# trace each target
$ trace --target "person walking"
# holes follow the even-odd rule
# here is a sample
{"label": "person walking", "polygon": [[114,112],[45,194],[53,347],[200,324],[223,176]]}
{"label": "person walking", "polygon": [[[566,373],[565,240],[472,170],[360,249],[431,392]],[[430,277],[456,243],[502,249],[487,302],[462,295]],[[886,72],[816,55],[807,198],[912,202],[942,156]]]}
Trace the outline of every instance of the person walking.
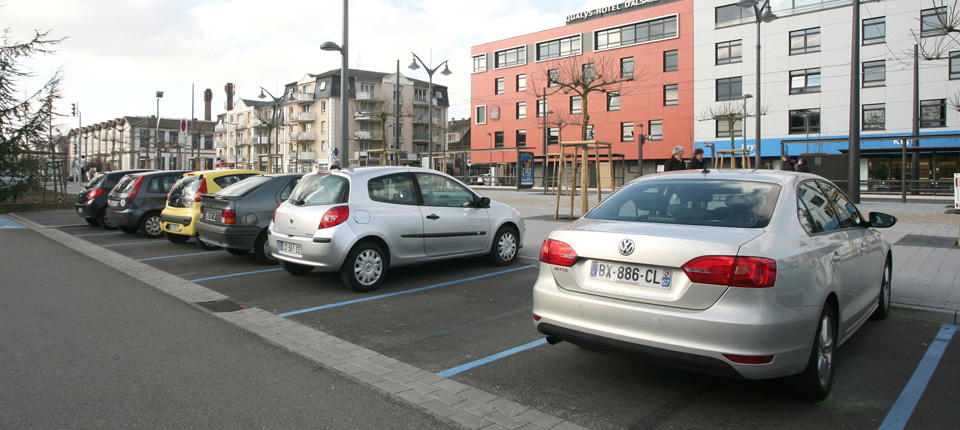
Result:
{"label": "person walking", "polygon": [[664,167],[664,171],[685,170],[687,166],[683,160],[684,148],[681,146],[675,146],[673,150],[673,154],[671,158],[666,162]]}
{"label": "person walking", "polygon": [[807,160],[804,158],[799,158],[798,162],[795,168],[797,172],[810,172],[810,170],[807,164]]}
{"label": "person walking", "polygon": [[795,162],[787,155],[783,155],[782,159],[781,170],[790,171],[795,171]]}
{"label": "person walking", "polygon": [[694,155],[688,163],[687,168],[689,169],[702,170],[708,167],[704,161],[703,162],[704,151],[701,147],[694,150]]}

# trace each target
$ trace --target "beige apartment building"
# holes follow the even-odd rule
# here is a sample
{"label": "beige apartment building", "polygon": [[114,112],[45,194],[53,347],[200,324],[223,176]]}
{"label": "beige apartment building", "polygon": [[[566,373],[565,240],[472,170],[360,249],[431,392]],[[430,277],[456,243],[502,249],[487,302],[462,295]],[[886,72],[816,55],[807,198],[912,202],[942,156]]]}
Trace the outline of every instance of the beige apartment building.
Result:
{"label": "beige apartment building", "polygon": [[73,128],[68,132],[70,159],[75,161],[78,155],[86,169],[93,168],[102,171],[137,168],[181,169],[197,169],[212,168],[214,160],[214,131],[215,125],[214,121],[187,120],[187,133],[181,133],[180,128],[182,119],[161,118],[158,124],[156,116],[123,116],[118,118],[87,125],[79,129]]}
{"label": "beige apartment building", "polygon": [[[275,171],[306,171],[329,168],[335,148],[340,148],[340,69],[320,74],[306,74],[301,79],[286,85],[282,94],[275,99],[267,94],[260,100],[241,99],[218,117],[215,139],[219,165]],[[429,115],[428,82],[408,78],[402,75],[350,69],[348,153],[351,166],[390,164],[420,165],[427,155],[432,127],[435,156],[442,156],[445,149],[446,118],[449,101],[446,87],[434,84],[432,93],[433,117]]]}

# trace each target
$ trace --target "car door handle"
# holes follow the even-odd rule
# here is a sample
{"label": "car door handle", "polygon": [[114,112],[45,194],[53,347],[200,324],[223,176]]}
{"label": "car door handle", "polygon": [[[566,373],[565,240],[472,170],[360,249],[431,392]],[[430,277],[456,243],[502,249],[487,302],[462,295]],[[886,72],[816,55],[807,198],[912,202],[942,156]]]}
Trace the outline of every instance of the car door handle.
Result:
{"label": "car door handle", "polygon": [[436,220],[440,218],[439,216],[435,214],[430,214],[432,215],[429,215],[425,218],[432,220]]}
{"label": "car door handle", "polygon": [[838,252],[834,252],[832,259],[833,262],[840,262],[842,258],[840,254]]}

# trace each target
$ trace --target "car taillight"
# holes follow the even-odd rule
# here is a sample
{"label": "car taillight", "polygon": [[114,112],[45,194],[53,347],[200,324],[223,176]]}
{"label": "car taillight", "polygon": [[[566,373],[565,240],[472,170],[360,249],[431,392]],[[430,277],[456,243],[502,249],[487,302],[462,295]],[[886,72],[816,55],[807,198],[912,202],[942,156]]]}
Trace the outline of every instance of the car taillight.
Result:
{"label": "car taillight", "polygon": [[223,223],[228,224],[236,224],[236,214],[235,210],[229,210],[225,209],[221,211],[221,215],[223,220]]}
{"label": "car taillight", "polygon": [[349,216],[349,210],[348,206],[337,206],[339,207],[334,207],[325,212],[322,217],[318,229],[323,229],[333,227],[346,221]]}
{"label": "car taillight", "polygon": [[713,256],[704,256],[692,260],[685,264],[681,268],[692,282],[750,288],[769,288],[775,285],[777,268],[774,260],[757,257]]}
{"label": "car taillight", "polygon": [[99,196],[103,193],[103,190],[99,188],[90,191],[87,197],[88,200],[91,200]]}
{"label": "car taillight", "polygon": [[201,194],[207,193],[207,188],[206,181],[205,177],[200,179],[200,184],[194,196],[194,201],[197,202],[201,202]]}
{"label": "car taillight", "polygon": [[546,239],[542,245],[540,255],[540,261],[545,263],[569,267],[573,265],[578,260],[578,256],[571,246],[563,242],[550,239]]}
{"label": "car taillight", "polygon": [[138,192],[143,180],[142,176],[137,179],[137,180],[133,186],[127,197],[131,202],[136,198]]}

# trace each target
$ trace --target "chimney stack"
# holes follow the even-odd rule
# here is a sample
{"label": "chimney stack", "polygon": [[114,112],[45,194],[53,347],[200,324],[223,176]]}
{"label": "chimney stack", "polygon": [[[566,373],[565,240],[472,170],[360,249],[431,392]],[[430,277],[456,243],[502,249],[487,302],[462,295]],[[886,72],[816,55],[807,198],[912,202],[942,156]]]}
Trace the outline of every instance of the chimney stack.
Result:
{"label": "chimney stack", "polygon": [[227,96],[226,109],[228,111],[232,111],[233,109],[234,84],[228,82],[225,87],[226,95]]}
{"label": "chimney stack", "polygon": [[206,121],[211,121],[211,106],[213,95],[211,88],[204,91],[204,104],[205,108],[204,119]]}

